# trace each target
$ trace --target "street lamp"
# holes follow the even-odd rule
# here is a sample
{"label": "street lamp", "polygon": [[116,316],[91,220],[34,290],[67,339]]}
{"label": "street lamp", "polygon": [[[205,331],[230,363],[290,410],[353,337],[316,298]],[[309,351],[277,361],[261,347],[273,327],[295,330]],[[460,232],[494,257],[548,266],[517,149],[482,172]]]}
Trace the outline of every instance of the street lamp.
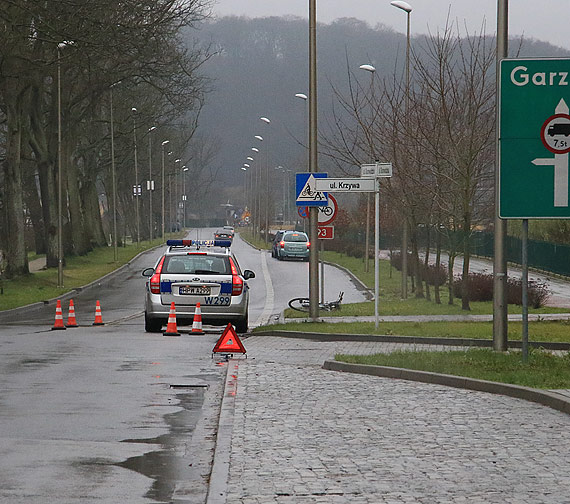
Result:
{"label": "street lamp", "polygon": [[[178,207],[177,203],[178,199],[178,187],[177,181],[179,170],[177,170],[177,163],[181,163],[181,159],[175,159],[174,162],[174,174],[173,172],[175,186],[174,191],[174,199],[171,190],[169,195],[170,201],[170,228],[172,233],[173,226],[174,224],[174,229],[177,229],[178,217]],[[176,203],[176,205],[172,203]]]}
{"label": "street lamp", "polygon": [[112,181],[113,201],[113,237],[114,259],[116,263],[118,260],[117,227],[117,219],[116,204],[117,200],[116,195],[116,175],[115,166],[114,143],[114,129],[113,106],[113,90],[114,84],[112,84],[110,88],[110,110],[111,156]]}
{"label": "street lamp", "polygon": [[185,182],[186,178],[186,174],[185,172],[189,171],[189,167],[188,169],[185,165],[182,167],[183,175],[182,173],[183,179],[183,193],[182,197],[183,219],[183,227],[185,230],[186,226],[186,199],[187,201],[186,192]]}
{"label": "street lamp", "polygon": [[[269,241],[269,148],[266,144],[265,154],[266,162],[265,170],[266,182],[265,207],[265,242],[268,243]],[[260,120],[268,125],[272,122],[266,117],[260,117]],[[261,205],[261,198],[260,200],[260,207]]]}
{"label": "street lamp", "polygon": [[137,110],[134,106],[130,109],[133,113],[133,130],[134,152],[134,158],[135,180],[135,189],[134,193],[136,205],[135,204],[136,216],[137,244],[138,246],[140,243],[140,234],[139,211],[139,199],[140,193],[139,193],[138,170],[137,147],[136,124],[136,116]]}
{"label": "street lamp", "polygon": [[[392,0],[391,5],[406,12],[407,16],[407,33],[406,56],[406,79],[405,102],[405,124],[408,125],[409,90],[410,72],[410,16],[412,9],[411,5],[404,1],[398,0]],[[402,298],[407,300],[407,278],[408,274],[407,261],[408,235],[407,237],[407,219],[403,218],[402,245],[401,257],[402,261]]]}
{"label": "street lamp", "polygon": [[149,241],[152,242],[153,238],[153,224],[152,201],[152,194],[154,190],[154,182],[152,179],[152,132],[156,130],[156,126],[152,126],[152,127],[148,129],[149,137],[148,149],[149,165],[149,179],[147,185],[147,189],[149,192]]}
{"label": "street lamp", "polygon": [[170,143],[169,140],[166,140],[161,143],[161,158],[162,162],[161,171],[161,237],[164,242],[165,235],[165,157],[165,146]]}
{"label": "street lamp", "polygon": [[72,42],[65,41],[58,44],[57,49],[57,74],[58,78],[57,85],[58,124],[58,206],[58,231],[57,235],[58,247],[58,287],[64,287],[63,272],[63,259],[64,255],[63,248],[63,197],[62,192],[63,188],[62,179],[62,132],[61,109],[61,50],[68,45],[72,44]]}

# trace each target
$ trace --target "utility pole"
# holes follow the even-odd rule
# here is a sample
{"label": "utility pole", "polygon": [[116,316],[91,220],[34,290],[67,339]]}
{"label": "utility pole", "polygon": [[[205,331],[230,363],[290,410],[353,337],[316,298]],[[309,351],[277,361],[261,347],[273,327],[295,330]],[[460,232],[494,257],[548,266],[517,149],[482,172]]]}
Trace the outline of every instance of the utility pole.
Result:
{"label": "utility pole", "polygon": [[[494,285],[493,308],[493,347],[495,351],[506,351],[508,347],[508,316],[507,293],[507,264],[506,251],[507,221],[499,218],[499,149],[497,149],[495,165],[495,205],[494,228]],[[497,21],[497,48],[496,52],[497,72],[496,96],[498,100],[499,91],[500,61],[508,56],[508,0],[498,0]],[[496,110],[497,120],[496,124],[499,124],[499,109],[497,105]],[[499,141],[497,129],[496,146]]]}

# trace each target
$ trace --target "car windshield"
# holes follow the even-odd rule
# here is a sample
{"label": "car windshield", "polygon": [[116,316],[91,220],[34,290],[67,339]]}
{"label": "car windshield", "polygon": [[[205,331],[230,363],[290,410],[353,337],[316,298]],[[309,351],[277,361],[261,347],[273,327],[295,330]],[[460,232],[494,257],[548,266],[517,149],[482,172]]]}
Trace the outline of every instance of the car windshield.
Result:
{"label": "car windshield", "polygon": [[190,254],[186,256],[176,256],[168,257],[168,262],[166,263],[164,272],[176,274],[230,274],[229,261],[223,257],[196,255]]}
{"label": "car windshield", "polygon": [[302,233],[289,233],[291,234],[286,234],[283,239],[284,241],[293,242],[304,242],[308,241],[308,239],[306,235]]}

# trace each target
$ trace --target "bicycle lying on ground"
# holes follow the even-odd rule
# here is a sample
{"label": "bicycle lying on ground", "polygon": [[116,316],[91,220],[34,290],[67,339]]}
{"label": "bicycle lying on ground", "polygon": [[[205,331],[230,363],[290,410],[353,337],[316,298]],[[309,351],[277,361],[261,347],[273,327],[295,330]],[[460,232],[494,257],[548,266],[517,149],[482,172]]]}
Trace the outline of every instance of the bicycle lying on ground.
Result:
{"label": "bicycle lying on ground", "polygon": [[[291,309],[302,312],[309,312],[310,302],[309,298],[303,297],[297,297],[299,298],[294,298],[289,301],[288,304]],[[319,303],[319,310],[326,311],[334,311],[341,308],[340,307],[343,298],[344,292],[340,292],[337,300],[329,302],[323,303]]]}

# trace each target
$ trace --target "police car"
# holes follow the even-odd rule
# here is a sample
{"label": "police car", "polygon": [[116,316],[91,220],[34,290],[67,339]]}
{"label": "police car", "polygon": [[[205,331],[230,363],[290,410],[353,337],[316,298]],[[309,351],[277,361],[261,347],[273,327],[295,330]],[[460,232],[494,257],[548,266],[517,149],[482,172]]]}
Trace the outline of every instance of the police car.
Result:
{"label": "police car", "polygon": [[246,280],[256,277],[252,270],[242,271],[234,254],[230,250],[231,240],[167,240],[167,252],[160,258],[154,267],[143,270],[142,275],[147,277],[145,303],[145,331],[150,332],[160,332],[163,325],[167,325],[171,302],[175,303],[177,324],[189,326],[193,323],[196,305],[200,303],[203,324],[214,325],[222,325],[233,324],[238,334],[247,332],[248,322],[249,288]]}

